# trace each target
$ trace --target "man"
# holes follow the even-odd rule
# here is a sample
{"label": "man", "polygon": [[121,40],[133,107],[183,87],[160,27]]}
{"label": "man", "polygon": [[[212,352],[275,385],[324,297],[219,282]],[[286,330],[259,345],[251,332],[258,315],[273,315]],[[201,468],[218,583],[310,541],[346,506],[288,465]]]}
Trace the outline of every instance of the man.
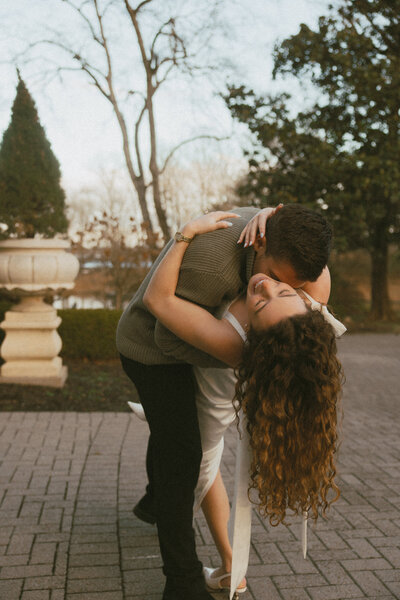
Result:
{"label": "man", "polygon": [[[195,389],[191,365],[225,367],[213,358],[180,340],[156,321],[143,304],[143,296],[153,273],[167,249],[164,249],[121,317],[117,332],[117,344],[124,370],[136,386],[150,427],[150,434],[147,457],[148,485],[146,494],[135,508],[135,514],[144,520],[157,522],[160,546],[166,583],[163,600],[212,600],[212,596],[206,591],[202,571],[202,565],[196,554],[194,532],[192,524],[194,491],[197,482],[202,454],[195,400]],[[237,244],[241,231],[250,222],[248,231],[257,227],[259,220],[257,209],[250,207],[234,210],[240,216],[229,229],[198,236],[191,242],[178,233],[174,238],[178,242],[189,243],[181,268],[176,294],[212,311],[241,294],[252,274],[261,272],[298,288],[320,276],[328,260],[332,235],[331,228],[324,218],[314,212],[297,205],[290,205],[282,208],[268,219],[265,237],[259,236],[254,244],[243,248]],[[265,217],[276,211],[266,208],[261,214]]]}

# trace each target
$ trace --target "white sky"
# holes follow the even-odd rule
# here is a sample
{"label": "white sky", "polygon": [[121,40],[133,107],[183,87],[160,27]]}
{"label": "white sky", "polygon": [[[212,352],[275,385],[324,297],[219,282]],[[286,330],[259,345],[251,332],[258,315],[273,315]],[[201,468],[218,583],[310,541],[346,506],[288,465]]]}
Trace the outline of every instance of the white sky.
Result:
{"label": "white sky", "polygon": [[[37,72],[38,64],[24,65],[21,60],[20,65],[23,77],[37,105],[40,119],[62,168],[64,187],[68,190],[85,185],[102,169],[123,165],[120,133],[110,106],[81,73],[69,73],[62,82],[56,80],[44,87],[38,81]],[[288,89],[300,95],[300,89],[296,82],[271,82],[271,52],[275,41],[297,32],[301,21],[315,27],[319,15],[327,12],[328,0],[227,0],[228,39],[214,40],[220,57],[229,57],[236,70],[229,78],[236,83],[249,85],[259,93]],[[75,30],[71,13],[60,0],[0,0],[0,138],[9,124],[17,80],[12,58],[27,42],[37,39],[41,32],[48,26],[63,30],[72,40]],[[230,116],[222,101],[214,96],[212,86],[205,80],[189,84],[182,80],[169,83],[157,99],[156,110],[160,154],[165,156],[170,148],[184,139],[200,133],[223,135],[231,133],[232,125]],[[223,144],[215,151],[240,157],[240,127],[233,141]],[[123,58],[126,52],[126,42],[121,35],[120,43],[115,45],[116,57]],[[46,52],[49,59],[57,61],[57,55]],[[181,158],[191,153],[186,146]],[[166,0],[155,0],[161,5]]]}

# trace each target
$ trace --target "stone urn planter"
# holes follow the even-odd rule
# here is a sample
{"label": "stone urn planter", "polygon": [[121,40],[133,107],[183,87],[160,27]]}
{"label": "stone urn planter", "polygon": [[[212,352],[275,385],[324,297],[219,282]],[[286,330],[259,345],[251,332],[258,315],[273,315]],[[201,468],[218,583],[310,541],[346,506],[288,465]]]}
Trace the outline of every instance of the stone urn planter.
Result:
{"label": "stone urn planter", "polygon": [[0,383],[13,383],[43,385],[57,387],[62,387],[67,377],[67,369],[58,355],[63,344],[57,330],[61,322],[56,310],[50,305],[44,302],[44,297],[50,293],[58,293],[66,289],[72,289],[79,270],[79,260],[67,251],[70,246],[69,242],[58,239],[14,239],[0,242],[0,288],[4,288],[19,298],[19,302],[6,312],[5,319],[0,325],[6,334],[0,353],[5,362],[0,369]]}

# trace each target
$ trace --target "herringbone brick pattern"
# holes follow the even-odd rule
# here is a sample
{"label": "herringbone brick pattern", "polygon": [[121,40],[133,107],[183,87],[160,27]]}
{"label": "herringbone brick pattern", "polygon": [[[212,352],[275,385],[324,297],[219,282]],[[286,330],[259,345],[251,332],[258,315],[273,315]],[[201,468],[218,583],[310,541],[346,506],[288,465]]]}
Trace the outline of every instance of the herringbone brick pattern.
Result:
{"label": "herringbone brick pattern", "polygon": [[[145,483],[144,460],[148,426],[126,413],[14,413],[0,413],[0,600],[161,600],[163,578],[155,528],[139,522],[131,512],[134,501],[141,495]],[[344,416],[339,462],[339,481],[342,493],[340,500],[331,509],[328,520],[309,526],[309,551],[307,561],[301,556],[299,519],[293,519],[288,526],[270,527],[254,511],[251,555],[248,576],[249,589],[241,600],[299,600],[392,599],[400,597],[400,337],[392,335],[351,335],[340,341],[340,351],[347,378],[343,402]],[[198,514],[195,522],[199,553],[205,564],[218,565],[218,557],[203,518]],[[234,464],[235,432],[233,427],[228,435],[223,462],[223,472],[228,490],[232,490]]]}

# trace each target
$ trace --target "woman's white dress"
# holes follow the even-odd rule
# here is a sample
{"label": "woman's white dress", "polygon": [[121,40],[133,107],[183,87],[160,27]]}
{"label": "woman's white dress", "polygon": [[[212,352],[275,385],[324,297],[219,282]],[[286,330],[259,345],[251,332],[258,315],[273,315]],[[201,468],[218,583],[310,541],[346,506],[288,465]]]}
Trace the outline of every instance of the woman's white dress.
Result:
{"label": "woman's white dress", "polygon": [[[194,367],[194,372],[197,383],[196,400],[202,445],[203,455],[198,483],[195,492],[195,505],[194,510],[198,510],[203,499],[214,482],[218,472],[224,446],[224,435],[226,430],[236,419],[236,413],[233,402],[235,391],[236,377],[232,368],[218,369]],[[229,523],[229,536],[233,551],[232,560],[230,598],[232,598],[236,589],[247,572],[250,548],[251,526],[251,504],[248,497],[249,473],[251,461],[250,447],[243,414],[239,414],[239,431],[236,458],[234,498]],[[246,341],[246,333],[235,317],[227,308],[221,317],[229,321],[244,341]]]}
{"label": "woman's white dress", "polygon": [[[235,392],[236,377],[232,368],[223,369],[194,367],[193,369],[197,384],[196,401],[202,445],[203,456],[198,483],[195,492],[195,511],[199,508],[203,499],[209,490],[217,475],[224,446],[224,433],[236,418],[236,414],[233,403]],[[238,320],[226,309],[221,317],[229,321],[245,342],[246,335]]]}

